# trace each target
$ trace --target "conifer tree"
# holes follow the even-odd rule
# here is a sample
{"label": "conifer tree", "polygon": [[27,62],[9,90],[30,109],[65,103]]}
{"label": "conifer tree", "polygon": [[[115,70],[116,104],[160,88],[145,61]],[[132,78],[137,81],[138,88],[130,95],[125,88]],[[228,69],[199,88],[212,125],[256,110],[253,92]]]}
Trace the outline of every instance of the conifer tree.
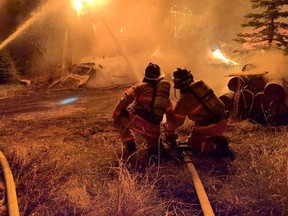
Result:
{"label": "conifer tree", "polygon": [[0,84],[6,83],[9,82],[11,69],[11,59],[9,53],[4,49],[5,50],[0,50]]}
{"label": "conifer tree", "polygon": [[255,47],[263,47],[265,46],[270,47],[275,44],[278,48],[283,49],[286,54],[288,54],[288,0],[250,0],[252,4],[252,9],[258,12],[253,13],[249,13],[243,17],[247,18],[247,22],[242,24],[241,26],[247,29],[250,28],[250,31],[245,31],[242,33],[237,34],[237,39],[234,40],[243,44],[247,43]]}

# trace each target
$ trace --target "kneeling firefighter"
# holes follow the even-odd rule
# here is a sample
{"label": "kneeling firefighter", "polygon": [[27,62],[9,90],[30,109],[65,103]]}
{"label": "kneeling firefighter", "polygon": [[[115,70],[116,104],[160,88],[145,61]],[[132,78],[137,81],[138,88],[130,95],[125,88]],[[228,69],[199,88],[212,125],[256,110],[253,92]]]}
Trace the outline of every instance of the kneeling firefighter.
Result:
{"label": "kneeling firefighter", "polygon": [[228,117],[225,106],[221,100],[214,94],[213,90],[206,85],[202,80],[194,82],[194,78],[191,72],[185,68],[177,68],[173,73],[174,88],[180,90],[180,96],[174,108],[173,113],[171,118],[167,118],[166,133],[166,139],[170,140],[173,148],[176,145],[175,134],[176,129],[182,125],[187,117],[194,122],[191,129],[188,141],[192,152],[199,154],[213,156],[221,156],[228,157],[232,156],[232,153],[228,147],[228,142],[226,138],[222,136],[226,128],[228,120]]}
{"label": "kneeling firefighter", "polygon": [[148,147],[148,154],[157,156],[158,150],[160,143],[160,124],[165,113],[167,114],[173,110],[172,104],[169,98],[170,96],[170,83],[164,80],[164,75],[157,64],[149,63],[145,70],[143,81],[134,85],[125,91],[122,97],[116,107],[113,114],[114,125],[118,130],[122,141],[126,149],[126,155],[128,156],[136,151],[136,139],[134,133],[135,132],[141,135],[144,139]]}

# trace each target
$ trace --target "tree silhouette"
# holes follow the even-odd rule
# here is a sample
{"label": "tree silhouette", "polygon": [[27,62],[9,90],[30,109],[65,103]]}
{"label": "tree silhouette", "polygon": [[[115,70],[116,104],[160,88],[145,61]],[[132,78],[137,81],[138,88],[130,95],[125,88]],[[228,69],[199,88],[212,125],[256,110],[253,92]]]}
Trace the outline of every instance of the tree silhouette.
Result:
{"label": "tree silhouette", "polygon": [[11,77],[11,67],[12,61],[10,55],[7,50],[3,49],[4,50],[0,50],[0,84],[7,83],[10,81]]}
{"label": "tree silhouette", "polygon": [[285,53],[288,54],[288,24],[287,20],[288,16],[288,0],[250,0],[252,4],[252,9],[258,12],[253,13],[249,13],[243,17],[247,18],[247,22],[242,24],[241,26],[249,30],[237,34],[237,38],[234,40],[243,44],[248,44],[253,47],[270,47],[275,44],[277,48],[284,50]]}

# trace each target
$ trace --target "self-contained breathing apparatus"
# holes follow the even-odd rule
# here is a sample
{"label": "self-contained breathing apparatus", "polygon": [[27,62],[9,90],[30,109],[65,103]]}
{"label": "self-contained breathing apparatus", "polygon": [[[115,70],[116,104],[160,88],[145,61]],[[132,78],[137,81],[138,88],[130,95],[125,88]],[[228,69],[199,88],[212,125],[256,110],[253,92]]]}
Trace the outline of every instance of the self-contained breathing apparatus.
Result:
{"label": "self-contained breathing apparatus", "polygon": [[164,75],[161,71],[159,66],[157,64],[149,63],[145,70],[144,75],[143,82],[149,83],[152,85],[153,89],[153,93],[151,103],[149,107],[150,111],[148,110],[142,109],[141,107],[134,109],[134,113],[140,116],[150,122],[155,124],[159,124],[162,120],[169,102],[171,84],[168,81],[164,80]]}
{"label": "self-contained breathing apparatus", "polygon": [[181,94],[186,93],[194,94],[193,95],[204,108],[205,110],[210,116],[211,123],[216,123],[220,122],[223,118],[228,118],[229,114],[226,110],[224,103],[215,95],[214,91],[210,88],[201,80],[194,82],[194,78],[191,72],[184,68],[176,68],[175,72],[174,70],[172,81],[173,80],[175,89],[179,89]]}

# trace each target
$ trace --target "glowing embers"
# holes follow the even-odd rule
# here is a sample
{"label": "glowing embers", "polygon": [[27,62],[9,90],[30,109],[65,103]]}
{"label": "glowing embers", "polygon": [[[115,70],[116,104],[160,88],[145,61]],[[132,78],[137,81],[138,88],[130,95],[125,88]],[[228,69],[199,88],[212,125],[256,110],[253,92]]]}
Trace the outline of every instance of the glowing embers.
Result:
{"label": "glowing embers", "polygon": [[78,101],[78,97],[71,97],[66,99],[65,99],[59,102],[58,104],[60,105],[64,105],[72,103],[76,101],[77,99]]}
{"label": "glowing embers", "polygon": [[220,50],[221,49],[216,49],[213,53],[213,57],[221,60],[225,62],[226,64],[239,65],[239,63],[233,61],[225,57]]}
{"label": "glowing embers", "polygon": [[77,12],[78,15],[87,14],[88,12],[89,11],[95,9],[104,5],[109,1],[107,0],[72,0],[72,4],[74,8]]}

